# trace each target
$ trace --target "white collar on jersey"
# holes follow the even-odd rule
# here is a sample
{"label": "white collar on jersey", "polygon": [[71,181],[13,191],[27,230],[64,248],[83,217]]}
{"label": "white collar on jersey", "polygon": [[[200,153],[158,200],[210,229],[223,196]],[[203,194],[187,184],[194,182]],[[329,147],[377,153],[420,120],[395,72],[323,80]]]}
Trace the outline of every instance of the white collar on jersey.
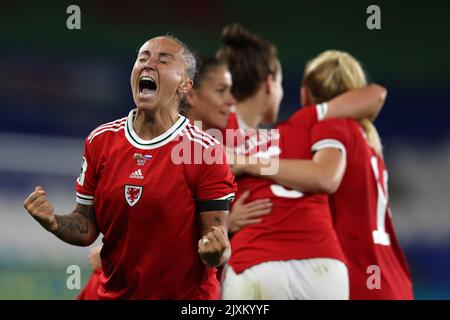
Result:
{"label": "white collar on jersey", "polygon": [[136,133],[133,126],[133,122],[137,111],[137,109],[132,109],[127,118],[125,130],[125,135],[128,141],[135,147],[141,149],[148,150],[152,149],[157,148],[166,144],[174,139],[189,122],[188,119],[181,115],[180,114],[178,119],[167,131],[156,137],[150,140],[145,140],[140,138]]}

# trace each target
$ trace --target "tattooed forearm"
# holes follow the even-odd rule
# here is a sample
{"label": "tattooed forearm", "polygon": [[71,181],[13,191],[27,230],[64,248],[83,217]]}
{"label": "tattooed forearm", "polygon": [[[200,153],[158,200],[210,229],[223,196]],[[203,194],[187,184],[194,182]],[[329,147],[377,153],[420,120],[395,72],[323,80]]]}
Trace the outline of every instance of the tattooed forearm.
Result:
{"label": "tattooed forearm", "polygon": [[71,214],[63,216],[55,215],[58,224],[58,228],[55,233],[57,237],[64,241],[74,245],[85,246],[91,244],[98,237],[98,231],[96,226],[94,210],[92,206],[77,204],[77,206]]}
{"label": "tattooed forearm", "polygon": [[84,205],[77,203],[77,205],[74,211],[74,213],[77,212],[79,213],[91,222],[95,224],[96,222],[95,215],[94,211],[93,206],[88,205]]}
{"label": "tattooed forearm", "polygon": [[81,217],[76,215],[70,214],[72,215],[66,216],[56,216],[56,219],[59,227],[58,232],[61,234],[65,234],[69,235],[76,234],[86,234],[88,233],[89,225],[87,221]]}
{"label": "tattooed forearm", "polygon": [[200,233],[202,235],[206,235],[209,231],[209,225],[203,222],[201,222]]}
{"label": "tattooed forearm", "polygon": [[225,218],[221,215],[215,215],[214,218],[214,224],[217,225],[223,225],[224,223],[223,218]]}
{"label": "tattooed forearm", "polygon": [[88,234],[89,226],[88,222],[82,217],[78,216],[78,214],[71,214],[66,216],[56,216],[58,227],[57,232],[54,232],[56,236],[66,242],[76,245],[83,245],[83,241],[84,237]]}
{"label": "tattooed forearm", "polygon": [[208,232],[212,231],[212,227],[214,226],[223,225],[227,230],[228,226],[228,212],[226,211],[211,211],[209,212],[202,212],[200,215],[200,220],[201,224],[200,229],[202,235],[206,235]]}

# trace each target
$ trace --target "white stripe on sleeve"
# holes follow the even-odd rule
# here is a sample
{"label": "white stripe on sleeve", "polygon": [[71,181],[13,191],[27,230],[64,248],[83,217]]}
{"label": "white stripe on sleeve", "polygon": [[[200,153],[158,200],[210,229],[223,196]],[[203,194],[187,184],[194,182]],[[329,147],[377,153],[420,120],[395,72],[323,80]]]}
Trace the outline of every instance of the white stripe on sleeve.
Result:
{"label": "white stripe on sleeve", "polygon": [[312,153],[316,152],[321,149],[326,148],[334,148],[338,149],[342,151],[345,158],[346,158],[346,149],[344,145],[339,141],[335,139],[325,139],[315,143],[311,148]]}
{"label": "white stripe on sleeve", "polygon": [[212,200],[226,200],[232,198],[234,198],[235,194],[236,193],[232,193],[228,194],[222,197],[214,199]]}
{"label": "white stripe on sleeve", "polygon": [[77,192],[76,195],[76,202],[85,205],[93,205],[94,203],[94,196],[84,195]]}

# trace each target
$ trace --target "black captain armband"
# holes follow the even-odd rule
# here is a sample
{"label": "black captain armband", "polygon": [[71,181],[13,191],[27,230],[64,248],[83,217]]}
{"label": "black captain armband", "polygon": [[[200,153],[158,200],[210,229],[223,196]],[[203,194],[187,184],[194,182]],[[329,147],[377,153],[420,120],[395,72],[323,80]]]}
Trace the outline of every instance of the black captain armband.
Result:
{"label": "black captain armband", "polygon": [[197,201],[196,205],[197,207],[197,211],[199,212],[216,211],[229,211],[231,201],[233,200],[234,196],[235,195],[231,195],[226,198],[217,199],[213,200],[209,200]]}

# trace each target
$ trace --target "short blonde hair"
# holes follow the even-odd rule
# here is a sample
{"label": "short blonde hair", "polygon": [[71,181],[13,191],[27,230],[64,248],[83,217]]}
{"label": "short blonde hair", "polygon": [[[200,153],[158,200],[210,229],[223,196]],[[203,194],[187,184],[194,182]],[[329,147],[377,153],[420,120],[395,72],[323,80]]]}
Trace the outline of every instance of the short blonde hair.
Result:
{"label": "short blonde hair", "polygon": [[[309,92],[312,103],[321,103],[329,100],[349,90],[363,87],[367,85],[366,76],[358,60],[348,53],[336,50],[328,50],[323,52],[307,63],[302,84]],[[369,119],[364,119],[360,121],[361,126],[366,134],[369,143],[378,154],[382,157],[382,149],[381,140],[375,127]]]}

